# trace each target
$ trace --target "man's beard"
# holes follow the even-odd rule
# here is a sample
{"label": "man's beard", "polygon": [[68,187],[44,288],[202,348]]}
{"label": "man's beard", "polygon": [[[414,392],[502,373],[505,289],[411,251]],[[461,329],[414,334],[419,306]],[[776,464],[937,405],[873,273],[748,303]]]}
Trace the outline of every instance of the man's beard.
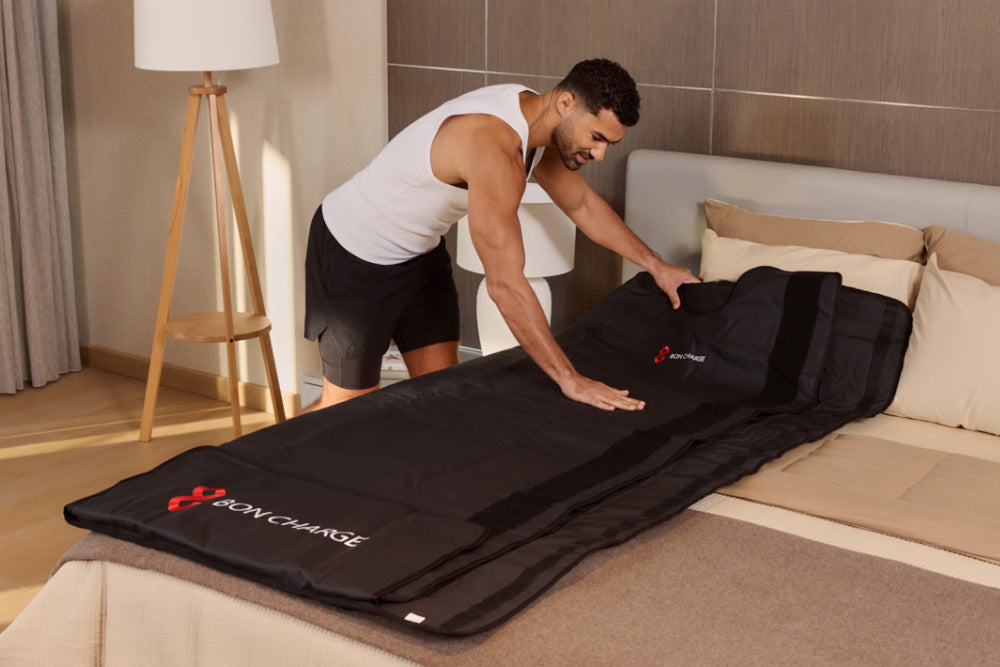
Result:
{"label": "man's beard", "polygon": [[578,161],[576,157],[579,152],[572,152],[572,127],[569,119],[567,118],[557,125],[553,133],[556,149],[559,153],[566,167],[572,171],[576,171],[582,168],[583,164]]}

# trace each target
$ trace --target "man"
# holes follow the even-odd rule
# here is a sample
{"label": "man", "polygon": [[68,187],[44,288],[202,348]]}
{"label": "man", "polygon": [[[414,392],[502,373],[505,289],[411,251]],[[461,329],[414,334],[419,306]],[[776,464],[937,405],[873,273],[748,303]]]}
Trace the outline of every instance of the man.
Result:
{"label": "man", "polygon": [[580,375],[555,341],[539,303],[523,274],[524,254],[517,211],[528,177],[532,176],[585,235],[649,271],[677,309],[679,285],[699,281],[689,270],[665,263],[633,233],[577,172],[590,160],[600,160],[638,119],[639,98],[633,78],[620,66],[606,59],[579,62],[557,86],[543,95],[519,85],[492,86],[473,91],[435,109],[400,132],[366,168],[325,198],[313,221],[307,255],[306,337],[320,340],[324,379],[322,397],[303,412],[335,404],[378,388],[381,358],[392,337],[399,347],[411,377],[456,365],[459,334],[457,296],[442,235],[468,212],[471,238],[484,266],[487,291],[523,349],[569,398],[606,410],[641,410],[645,403],[624,391]]}

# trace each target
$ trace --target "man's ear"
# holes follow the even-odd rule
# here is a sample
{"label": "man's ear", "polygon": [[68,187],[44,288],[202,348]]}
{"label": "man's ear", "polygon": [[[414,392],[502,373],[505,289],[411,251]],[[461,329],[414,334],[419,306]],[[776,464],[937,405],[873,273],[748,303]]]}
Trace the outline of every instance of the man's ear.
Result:
{"label": "man's ear", "polygon": [[575,109],[576,105],[575,95],[569,91],[563,91],[556,97],[556,108],[561,118],[562,117],[566,117]]}

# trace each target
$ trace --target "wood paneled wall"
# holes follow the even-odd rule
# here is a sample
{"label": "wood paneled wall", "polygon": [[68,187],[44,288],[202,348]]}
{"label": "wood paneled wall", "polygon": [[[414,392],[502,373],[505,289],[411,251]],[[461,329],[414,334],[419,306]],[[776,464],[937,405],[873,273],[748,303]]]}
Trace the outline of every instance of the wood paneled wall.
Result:
{"label": "wood paneled wall", "polygon": [[[602,164],[590,164],[583,170],[588,180],[619,212],[623,212],[625,159],[630,150],[642,147],[757,158],[1000,185],[1000,163],[994,147],[1000,145],[1000,0],[454,0],[388,0],[389,136],[440,102],[482,85],[517,81],[543,91],[552,87],[577,60],[606,56],[623,64],[639,83],[643,117]],[[553,280],[555,330],[569,324],[617,284],[619,263],[611,254],[579,236],[575,271]],[[473,293],[479,278],[456,268],[463,302],[463,343],[476,346]]]}

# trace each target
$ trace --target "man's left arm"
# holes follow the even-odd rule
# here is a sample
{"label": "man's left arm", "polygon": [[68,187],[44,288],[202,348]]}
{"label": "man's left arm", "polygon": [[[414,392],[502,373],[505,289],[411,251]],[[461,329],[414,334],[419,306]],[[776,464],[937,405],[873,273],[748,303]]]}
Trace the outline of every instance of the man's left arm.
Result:
{"label": "man's left arm", "polygon": [[580,173],[566,169],[555,150],[548,150],[533,172],[536,180],[560,208],[588,238],[640,266],[652,275],[660,288],[668,295],[675,310],[681,305],[677,291],[681,284],[701,282],[690,270],[663,261],[660,255],[648,247],[624,222],[605,201],[586,182]]}

